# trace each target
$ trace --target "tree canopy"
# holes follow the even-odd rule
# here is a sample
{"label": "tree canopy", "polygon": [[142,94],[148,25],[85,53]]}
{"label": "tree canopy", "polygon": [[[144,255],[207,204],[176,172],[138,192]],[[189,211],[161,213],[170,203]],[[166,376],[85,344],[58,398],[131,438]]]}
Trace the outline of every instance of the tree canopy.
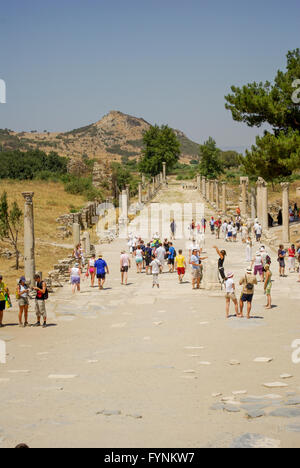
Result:
{"label": "tree canopy", "polygon": [[166,162],[168,170],[172,169],[178,161],[180,156],[180,143],[174,131],[166,125],[160,127],[156,125],[155,126],[151,126],[149,130],[145,132],[143,137],[144,147],[142,154],[142,158],[139,165],[140,172],[154,176],[160,173],[163,169],[163,162]]}
{"label": "tree canopy", "polygon": [[20,254],[18,244],[19,233],[21,226],[22,212],[15,201],[13,203],[10,209],[7,198],[7,193],[3,192],[0,199],[0,239],[3,240],[8,241],[12,246],[14,248],[16,260],[16,269],[19,270],[19,260]]}
{"label": "tree canopy", "polygon": [[199,154],[200,158],[199,170],[202,175],[210,179],[216,179],[219,175],[223,173],[223,165],[221,159],[221,149],[217,148],[215,140],[211,136],[204,144],[200,146]]}
{"label": "tree canopy", "polygon": [[288,51],[286,72],[278,71],[273,84],[269,82],[251,83],[240,88],[236,87],[231,88],[233,94],[225,95],[226,102],[225,107],[231,111],[234,120],[243,122],[252,127],[260,127],[265,123],[272,127],[273,133],[266,131],[262,137],[257,137],[256,143],[251,150],[246,152],[246,156],[242,161],[245,170],[250,177],[262,176],[268,181],[290,177],[295,169],[299,169],[300,165],[299,147],[300,143],[300,104],[299,99],[295,99],[299,92],[295,87],[299,83],[300,71],[300,50]]}

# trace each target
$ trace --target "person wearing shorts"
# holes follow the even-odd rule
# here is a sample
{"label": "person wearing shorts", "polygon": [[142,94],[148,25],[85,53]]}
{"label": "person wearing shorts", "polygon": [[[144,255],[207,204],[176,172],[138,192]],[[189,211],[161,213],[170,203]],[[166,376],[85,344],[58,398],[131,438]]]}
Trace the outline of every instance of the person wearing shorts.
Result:
{"label": "person wearing shorts", "polygon": [[285,264],[286,252],[283,245],[280,245],[279,248],[278,253],[279,271],[279,276],[281,277],[285,277]]}
{"label": "person wearing shorts", "polygon": [[[19,308],[19,326],[24,328],[28,326],[28,318],[29,298],[28,300],[29,289],[27,285],[26,284],[26,280],[24,276],[22,276],[19,282],[17,291],[19,299],[18,298]],[[23,313],[24,315],[24,326],[23,323]]]}
{"label": "person wearing shorts", "polygon": [[225,298],[226,300],[226,316],[227,320],[229,318],[230,306],[231,301],[234,303],[235,307],[236,316],[239,316],[238,306],[238,302],[236,296],[235,291],[234,274],[230,272],[226,276],[225,284],[226,292]]}
{"label": "person wearing shorts", "polygon": [[252,268],[254,264],[254,276],[260,275],[261,281],[263,281],[264,273],[264,268],[263,263],[262,252],[261,251],[257,251],[255,256],[252,262]]}
{"label": "person wearing shorts", "polygon": [[79,263],[75,263],[74,267],[70,269],[70,276],[72,288],[72,293],[75,294],[76,292],[76,291],[80,292],[80,288],[81,276],[82,273]]}
{"label": "person wearing shorts", "polygon": [[206,259],[207,257],[202,258],[198,256],[198,252],[197,250],[193,250],[192,255],[190,259],[190,264],[192,268],[192,288],[193,290],[198,289],[200,289],[200,285],[202,278],[203,274],[202,276],[203,267],[201,261]]}
{"label": "person wearing shorts", "polygon": [[3,319],[4,311],[6,307],[6,300],[5,295],[10,293],[9,292],[8,289],[6,285],[3,281],[3,278],[0,274],[0,328],[2,328],[4,327],[3,323]]}
{"label": "person wearing shorts", "polygon": [[267,305],[264,307],[267,309],[272,309],[272,300],[271,296],[272,282],[272,273],[270,270],[270,265],[267,264],[265,267],[265,277],[264,288],[267,299]]}
{"label": "person wearing shorts", "polygon": [[183,251],[181,250],[179,250],[179,254],[176,256],[175,261],[178,274],[179,278],[179,283],[182,283],[185,275],[186,269],[186,261],[184,256],[183,255]]}
{"label": "person wearing shorts", "polygon": [[42,281],[39,274],[36,274],[34,278],[36,285],[37,286],[32,289],[35,290],[37,294],[35,301],[35,308],[37,319],[36,325],[32,325],[35,327],[40,327],[41,323],[40,324],[41,318],[42,316],[43,320],[43,328],[47,328],[47,314],[46,309],[45,298],[47,287],[46,282]]}
{"label": "person wearing shorts", "polygon": [[91,279],[91,287],[94,288],[94,284],[96,275],[96,270],[95,265],[96,257],[94,253],[89,261],[89,272]]}
{"label": "person wearing shorts", "polygon": [[250,319],[252,304],[254,293],[254,286],[257,285],[257,281],[256,276],[253,275],[252,270],[250,267],[246,272],[245,276],[240,280],[240,285],[243,285],[242,296],[241,294],[240,303],[240,315],[241,319],[243,317],[243,313],[244,303],[247,303],[247,318]]}
{"label": "person wearing shorts", "polygon": [[101,254],[100,253],[98,259],[95,263],[95,266],[97,275],[99,290],[103,290],[105,281],[106,281],[106,274],[109,274],[109,270],[108,266],[106,262]]}
{"label": "person wearing shorts", "polygon": [[143,250],[142,251],[140,244],[135,251],[135,256],[137,271],[138,274],[142,273],[143,263],[144,259],[144,255]]}
{"label": "person wearing shorts", "polygon": [[169,243],[169,248],[167,252],[168,257],[169,273],[174,273],[175,267],[175,259],[176,253],[174,248],[172,242]]}
{"label": "person wearing shorts", "polygon": [[121,254],[120,261],[121,281],[121,285],[127,285],[128,281],[128,273],[130,266],[131,268],[131,263],[129,255],[127,255],[125,251],[122,251]]}
{"label": "person wearing shorts", "polygon": [[146,248],[145,251],[145,263],[146,275],[149,275],[150,266],[152,259],[152,250],[151,245],[152,244],[148,243]]}

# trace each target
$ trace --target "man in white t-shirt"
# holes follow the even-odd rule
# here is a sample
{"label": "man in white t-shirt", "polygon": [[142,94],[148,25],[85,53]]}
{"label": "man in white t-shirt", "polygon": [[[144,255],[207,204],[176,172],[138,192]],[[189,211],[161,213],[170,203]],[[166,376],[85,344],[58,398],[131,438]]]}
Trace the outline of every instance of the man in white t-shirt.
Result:
{"label": "man in white t-shirt", "polygon": [[159,247],[156,251],[156,257],[160,264],[160,271],[162,274],[165,261],[166,251],[164,247],[163,247],[161,243],[160,242]]}
{"label": "man in white t-shirt", "polygon": [[234,274],[230,272],[226,275],[225,286],[226,290],[226,294],[225,299],[226,297],[226,317],[228,320],[229,316],[230,308],[230,304],[231,300],[233,302],[235,306],[236,316],[238,316],[239,315],[238,310],[238,303],[235,292]]}

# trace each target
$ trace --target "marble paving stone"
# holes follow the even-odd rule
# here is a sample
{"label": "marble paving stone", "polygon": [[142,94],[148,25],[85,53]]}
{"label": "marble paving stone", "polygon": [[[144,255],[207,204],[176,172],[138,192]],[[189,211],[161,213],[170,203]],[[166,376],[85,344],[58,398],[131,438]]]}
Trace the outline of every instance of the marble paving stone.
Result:
{"label": "marble paving stone", "polygon": [[280,408],[270,413],[270,416],[286,418],[293,418],[300,417],[300,408],[290,408],[286,407],[284,408]]}
{"label": "marble paving stone", "polygon": [[247,433],[249,434],[244,434],[233,441],[230,448],[235,449],[250,449],[248,448],[255,449],[275,449],[280,448],[281,444],[280,440],[271,439],[259,434],[253,434]]}

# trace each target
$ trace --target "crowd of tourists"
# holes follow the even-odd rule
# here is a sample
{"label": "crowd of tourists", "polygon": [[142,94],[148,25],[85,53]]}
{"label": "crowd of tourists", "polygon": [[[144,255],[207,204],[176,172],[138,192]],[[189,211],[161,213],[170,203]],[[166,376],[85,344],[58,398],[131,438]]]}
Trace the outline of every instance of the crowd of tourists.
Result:
{"label": "crowd of tourists", "polygon": [[[235,218],[225,219],[211,217],[208,222],[204,217],[199,223],[193,220],[188,227],[190,240],[186,245],[187,257],[182,249],[176,250],[176,223],[173,219],[170,226],[170,239],[161,240],[158,233],[154,234],[150,242],[146,242],[140,237],[133,235],[129,235],[127,248],[120,252],[120,263],[121,285],[128,286],[128,272],[134,265],[139,276],[143,273],[152,276],[152,288],[160,288],[160,275],[164,273],[172,274],[177,272],[179,284],[183,283],[189,266],[191,273],[191,282],[193,290],[200,289],[204,270],[203,264],[208,257],[203,256],[207,226],[209,224],[211,235],[226,242],[240,242],[245,245],[245,260],[249,265],[243,277],[239,279],[239,284],[242,288],[242,293],[239,302],[236,295],[236,285],[233,272],[226,272],[227,251],[214,246],[218,258],[216,267],[219,277],[220,287],[225,288],[226,300],[226,317],[230,315],[230,302],[234,303],[236,316],[243,317],[244,304],[247,303],[247,317],[250,317],[255,285],[262,282],[267,299],[266,309],[272,309],[271,291],[272,287],[271,255],[261,243],[262,231],[261,224],[256,219],[253,227],[242,222],[240,214],[238,211]],[[34,285],[28,285],[24,276],[20,277],[15,294],[19,307],[19,326],[25,328],[29,326],[28,320],[29,300],[34,298],[37,321],[33,326],[47,328],[47,321],[46,302],[48,298],[48,290],[46,284],[37,273],[34,278]],[[82,278],[90,279],[90,286],[94,289],[96,280],[98,289],[103,292],[107,276],[110,272],[108,264],[101,254],[92,256],[87,261],[80,243],[73,250],[74,264],[70,269],[70,282],[73,294],[80,291]],[[279,245],[277,258],[280,278],[286,278],[288,274],[299,273],[298,281],[300,284],[300,245],[292,245],[286,250],[283,245]],[[5,309],[10,309],[12,305],[9,289],[0,275],[0,329],[3,325],[3,317]],[[254,249],[255,241],[259,246]]]}

